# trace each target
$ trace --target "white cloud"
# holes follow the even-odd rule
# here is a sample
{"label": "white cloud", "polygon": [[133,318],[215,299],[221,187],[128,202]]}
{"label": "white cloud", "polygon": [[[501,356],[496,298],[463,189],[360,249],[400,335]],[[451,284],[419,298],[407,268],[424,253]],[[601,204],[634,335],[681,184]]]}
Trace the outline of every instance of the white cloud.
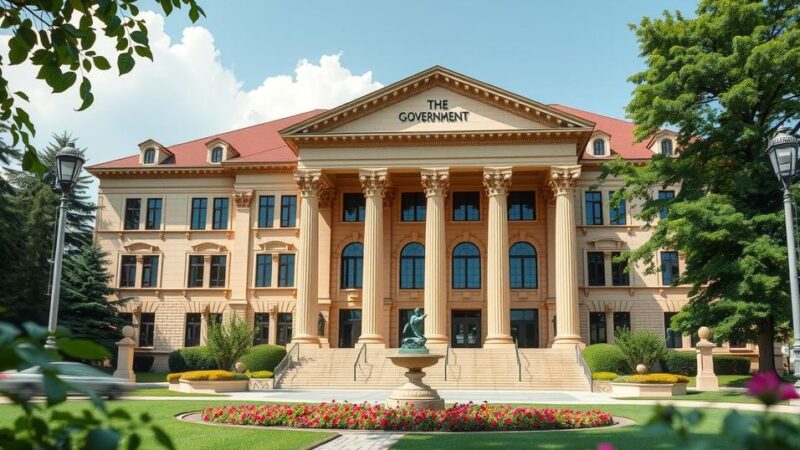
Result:
{"label": "white cloud", "polygon": [[[234,71],[222,65],[219,51],[209,30],[197,26],[184,29],[179,43],[173,41],[164,31],[164,17],[152,12],[143,12],[149,29],[154,61],[138,60],[134,71],[119,78],[115,69],[103,72],[93,70],[90,74],[96,102],[87,111],[75,112],[80,103],[76,89],[64,94],[53,94],[43,82],[35,79],[36,68],[28,64],[3,68],[12,90],[25,90],[31,101],[27,108],[37,128],[36,144],[41,146],[49,140],[50,134],[67,130],[79,139],[79,145],[87,148],[90,164],[105,161],[136,153],[138,142],[151,138],[168,145],[317,108],[330,108],[380,88],[381,84],[373,80],[371,71],[355,76],[342,64],[340,55],[323,55],[316,64],[305,59],[299,61],[293,74],[269,76],[257,87],[251,90],[244,90]],[[113,49],[109,42],[98,42],[98,53],[111,56]],[[0,51],[6,55],[8,36],[0,39]]]}

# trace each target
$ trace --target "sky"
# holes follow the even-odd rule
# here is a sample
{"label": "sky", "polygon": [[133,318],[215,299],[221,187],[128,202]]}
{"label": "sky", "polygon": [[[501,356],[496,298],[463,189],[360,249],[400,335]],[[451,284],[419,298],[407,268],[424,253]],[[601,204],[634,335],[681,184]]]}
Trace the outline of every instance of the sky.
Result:
{"label": "sky", "polygon": [[[543,103],[558,103],[621,118],[634,88],[626,79],[645,67],[629,24],[676,9],[691,17],[697,2],[681,0],[589,0],[551,1],[471,0],[335,1],[199,0],[207,15],[193,25],[181,10],[166,18],[156,12],[157,2],[144,0],[140,3],[149,29],[154,62],[139,61],[132,72],[119,78],[115,71],[91,72],[96,103],[87,111],[75,112],[80,103],[76,89],[55,95],[35,76],[35,69],[27,64],[2,68],[13,91],[24,89],[32,99],[28,109],[37,128],[36,145],[43,147],[53,133],[70,132],[86,150],[90,165],[137,153],[139,143],[151,138],[167,146],[317,108],[331,108],[437,64]],[[110,55],[114,47],[98,39],[98,53]],[[7,54],[7,37],[0,37],[0,53]]]}

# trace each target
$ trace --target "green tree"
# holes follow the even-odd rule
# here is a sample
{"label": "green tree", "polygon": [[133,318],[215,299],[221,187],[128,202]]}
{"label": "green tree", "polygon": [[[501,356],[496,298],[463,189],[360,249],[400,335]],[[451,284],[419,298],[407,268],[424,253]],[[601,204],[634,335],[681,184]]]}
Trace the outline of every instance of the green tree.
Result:
{"label": "green tree", "polygon": [[[693,19],[666,12],[658,19],[644,19],[634,28],[647,69],[630,77],[636,88],[626,112],[636,123],[637,139],[646,139],[664,126],[678,129],[680,148],[677,157],[655,156],[649,165],[638,166],[617,160],[606,166],[602,178],[611,175],[624,177],[624,187],[616,192],[614,200],[637,198],[643,207],[640,217],[650,222],[662,208],[668,208],[668,216],[654,225],[654,233],[646,244],[626,255],[629,262],[643,262],[650,272],[658,270],[655,257],[660,248],[677,249],[685,256],[685,270],[676,282],[691,284],[690,303],[671,321],[673,330],[693,334],[702,325],[710,326],[717,342],[734,336],[759,342],[761,371],[774,370],[773,344],[776,326],[784,326],[789,316],[788,275],[783,213],[779,185],[763,152],[769,139],[780,126],[800,127],[800,7],[796,0],[702,0]],[[674,200],[660,201],[652,195],[661,187],[680,185],[680,191]]]}
{"label": "green tree", "polygon": [[226,370],[231,370],[236,362],[252,346],[253,340],[253,330],[246,321],[238,317],[235,313],[231,313],[228,318],[224,323],[219,323],[215,320],[207,320],[208,332],[208,337],[207,348],[210,355],[217,363],[219,369]]}

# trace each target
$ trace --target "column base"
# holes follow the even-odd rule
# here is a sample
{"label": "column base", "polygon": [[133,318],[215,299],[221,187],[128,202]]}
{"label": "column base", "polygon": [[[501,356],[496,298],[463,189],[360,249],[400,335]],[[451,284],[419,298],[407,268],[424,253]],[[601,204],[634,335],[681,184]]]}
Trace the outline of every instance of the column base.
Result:
{"label": "column base", "polygon": [[314,345],[313,346],[319,347],[320,341],[318,336],[310,335],[297,335],[292,338],[290,344]]}
{"label": "column base", "polygon": [[437,345],[447,345],[450,341],[448,336],[441,334],[429,334],[431,335],[425,334],[426,339],[426,346]]}
{"label": "column base", "polygon": [[386,339],[380,335],[375,334],[371,335],[364,335],[360,336],[356,344],[356,347],[360,347],[362,345],[367,344],[372,347],[376,347],[385,348],[386,346]]}
{"label": "column base", "polygon": [[715,392],[719,391],[718,379],[715,375],[711,374],[701,374],[696,377],[696,389],[699,391],[708,391]]}
{"label": "column base", "polygon": [[499,335],[495,336],[488,336],[484,342],[483,348],[514,348],[514,342],[512,337],[507,335]]}
{"label": "column base", "polygon": [[578,345],[582,350],[586,346],[582,339],[579,335],[563,335],[561,336],[556,336],[552,344],[552,348],[563,348],[572,347]]}

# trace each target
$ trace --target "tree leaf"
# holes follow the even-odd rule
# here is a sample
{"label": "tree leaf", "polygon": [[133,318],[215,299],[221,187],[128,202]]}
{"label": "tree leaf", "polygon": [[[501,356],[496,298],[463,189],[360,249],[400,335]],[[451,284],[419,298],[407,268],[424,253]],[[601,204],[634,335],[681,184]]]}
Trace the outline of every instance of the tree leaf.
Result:
{"label": "tree leaf", "polygon": [[139,30],[137,30],[130,33],[130,38],[135,42],[146,46],[148,43],[148,37],[146,33]]}
{"label": "tree leaf", "polygon": [[131,71],[135,65],[135,61],[131,55],[127,53],[121,53],[118,57],[117,64],[119,71],[119,75],[123,75]]}
{"label": "tree leaf", "polygon": [[94,100],[94,97],[91,91],[91,84],[88,78],[83,78],[83,79],[79,88],[79,93],[82,100],[82,104],[76,111],[82,111],[86,109],[91,106]]}
{"label": "tree leaf", "polygon": [[20,37],[15,36],[10,39],[8,43],[9,47],[9,64],[14,65],[19,64],[26,60],[29,53],[31,49]]}
{"label": "tree leaf", "polygon": [[103,70],[107,70],[111,68],[110,64],[106,58],[102,56],[99,55],[92,58],[93,63],[98,69]]}
{"label": "tree leaf", "polygon": [[77,76],[75,72],[64,72],[54,85],[50,85],[53,87],[53,93],[58,93],[63,92],[70,88],[75,82],[77,80]]}
{"label": "tree leaf", "polygon": [[109,356],[108,351],[102,346],[94,342],[85,339],[65,338],[57,339],[57,346],[61,351],[69,356],[80,359],[97,360],[105,358]]}
{"label": "tree leaf", "polygon": [[151,428],[154,434],[156,439],[162,446],[172,450],[176,449],[171,439],[160,427],[153,425]]}
{"label": "tree leaf", "polygon": [[119,445],[121,437],[118,431],[113,429],[103,427],[105,428],[96,428],[90,431],[87,437],[87,448],[95,450],[116,450]]}

